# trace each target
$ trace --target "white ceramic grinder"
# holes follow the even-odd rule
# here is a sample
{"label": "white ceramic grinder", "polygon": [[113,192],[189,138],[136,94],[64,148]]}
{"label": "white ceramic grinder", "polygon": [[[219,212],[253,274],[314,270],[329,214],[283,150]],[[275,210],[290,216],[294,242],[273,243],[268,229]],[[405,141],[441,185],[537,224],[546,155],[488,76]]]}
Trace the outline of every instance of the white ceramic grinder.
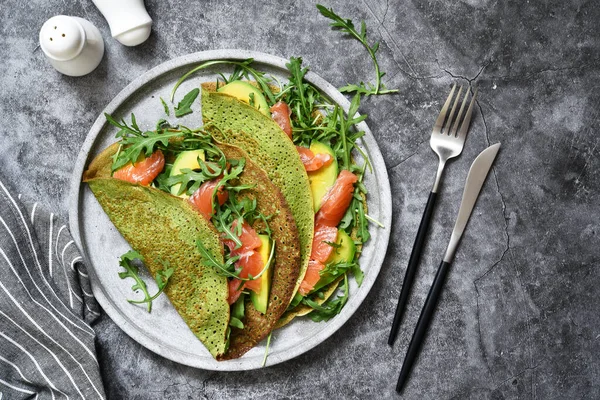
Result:
{"label": "white ceramic grinder", "polygon": [[52,66],[61,73],[71,76],[80,76],[88,74],[96,68],[102,59],[104,52],[104,42],[98,29],[87,20],[77,17],[60,15],[51,18],[45,22],[40,31],[39,38],[40,46]]}
{"label": "white ceramic grinder", "polygon": [[128,46],[135,46],[144,42],[149,36],[151,32],[152,19],[147,12],[143,0],[92,0],[108,22],[111,31],[111,35],[122,44]]}

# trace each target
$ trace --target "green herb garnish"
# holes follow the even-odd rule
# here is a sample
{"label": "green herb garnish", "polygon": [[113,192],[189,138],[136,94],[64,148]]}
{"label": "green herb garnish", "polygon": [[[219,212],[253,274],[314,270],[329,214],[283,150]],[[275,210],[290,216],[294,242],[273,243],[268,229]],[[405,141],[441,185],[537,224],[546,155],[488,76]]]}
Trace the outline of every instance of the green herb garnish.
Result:
{"label": "green herb garnish", "polygon": [[147,308],[148,312],[151,312],[152,306],[152,301],[156,299],[165,289],[171,276],[175,270],[165,265],[165,269],[157,272],[156,279],[158,287],[158,292],[152,296],[148,293],[147,285],[139,275],[139,267],[133,263],[136,260],[143,262],[143,257],[136,251],[131,250],[121,256],[119,263],[126,271],[119,272],[120,279],[131,278],[135,279],[135,283],[132,287],[133,291],[141,290],[145,298],[141,300],[132,300],[128,299],[128,302],[135,304],[147,304]]}
{"label": "green herb garnish", "polygon": [[226,84],[227,83],[234,80],[239,80],[243,77],[249,78],[251,75],[256,81],[260,88],[267,98],[270,105],[272,105],[276,102],[275,97],[269,86],[269,80],[265,79],[265,73],[258,71],[251,66],[253,59],[249,59],[242,61],[220,60],[216,60],[205,62],[194,68],[182,76],[176,83],[171,92],[171,101],[173,101],[174,95],[180,85],[192,75],[199,71],[215,65],[224,64],[235,65],[234,74],[228,79],[221,74]]}
{"label": "green herb garnish", "polygon": [[113,161],[111,169],[113,172],[118,169],[130,163],[135,164],[142,154],[147,157],[151,155],[155,147],[159,143],[166,147],[170,138],[180,137],[184,135],[181,131],[173,132],[163,130],[142,132],[137,125],[135,115],[131,113],[131,127],[123,120],[120,122],[116,121],[113,117],[105,113],[105,117],[110,124],[120,129],[115,136],[120,139],[119,143],[120,147],[113,157]]}
{"label": "green herb garnish", "polygon": [[267,339],[264,356],[263,359],[261,366],[261,367],[265,367],[266,365],[271,340],[273,331],[271,331],[268,336]]}
{"label": "green herb garnish", "polygon": [[307,315],[311,319],[316,322],[327,321],[340,313],[342,309],[347,302],[349,297],[348,274],[344,274],[344,280],[340,288],[342,290],[342,294],[337,296],[337,298],[328,300],[321,305],[309,298],[304,298],[301,303],[313,308],[313,311]]}
{"label": "green herb garnish", "polygon": [[164,109],[165,114],[168,116],[170,116],[170,111],[169,107],[165,101],[161,96],[160,99],[160,100]]}
{"label": "green herb garnish", "polygon": [[374,63],[376,75],[376,85],[369,83],[365,84],[361,81],[359,85],[349,84],[339,89],[341,92],[362,94],[367,95],[373,95],[394,93],[399,91],[396,89],[386,89],[385,85],[380,80],[386,73],[381,71],[376,56],[379,46],[379,42],[377,42],[371,47],[367,40],[367,31],[365,22],[361,20],[361,25],[360,32],[357,31],[353,23],[350,19],[344,19],[335,13],[332,8],[328,9],[320,4],[317,4],[318,11],[325,17],[333,21],[329,25],[334,28],[338,28],[343,32],[348,34],[352,37],[357,40],[365,47]]}
{"label": "green herb garnish", "polygon": [[192,113],[191,107],[198,96],[200,92],[198,88],[194,88],[184,96],[184,97],[178,104],[175,108],[175,117],[181,117],[190,113]]}

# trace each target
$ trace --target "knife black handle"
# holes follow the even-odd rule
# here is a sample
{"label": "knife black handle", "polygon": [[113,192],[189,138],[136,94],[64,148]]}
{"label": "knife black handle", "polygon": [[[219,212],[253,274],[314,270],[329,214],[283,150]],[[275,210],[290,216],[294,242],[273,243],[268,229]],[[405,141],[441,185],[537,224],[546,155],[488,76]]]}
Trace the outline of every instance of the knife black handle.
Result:
{"label": "knife black handle", "polygon": [[412,366],[418,354],[423,341],[443,287],[447,273],[451,264],[444,261],[442,261],[434,280],[422,310],[406,354],[399,377],[396,390],[400,394],[408,377]]}
{"label": "knife black handle", "polygon": [[393,322],[388,341],[389,346],[393,345],[395,339],[402,320],[412,285],[416,272],[424,245],[425,239],[427,233],[437,196],[437,192],[430,192],[424,212],[417,234],[406,271],[398,303],[396,308]]}

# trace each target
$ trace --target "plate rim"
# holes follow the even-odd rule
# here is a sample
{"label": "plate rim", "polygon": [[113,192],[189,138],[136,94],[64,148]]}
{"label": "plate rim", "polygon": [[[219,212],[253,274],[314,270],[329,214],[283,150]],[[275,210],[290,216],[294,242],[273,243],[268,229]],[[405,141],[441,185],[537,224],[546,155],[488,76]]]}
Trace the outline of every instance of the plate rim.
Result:
{"label": "plate rim", "polygon": [[[192,53],[166,61],[152,68],[134,80],[118,93],[101,112],[88,132],[79,152],[71,177],[69,193],[69,228],[72,236],[84,259],[91,282],[94,296],[107,315],[130,337],[144,347],[163,357],[175,362],[192,367],[207,370],[240,371],[261,368],[260,364],[246,364],[243,357],[233,360],[215,362],[207,365],[188,355],[165,347],[129,322],[106,296],[93,267],[82,244],[80,228],[80,205],[84,188],[81,179],[90,152],[98,136],[106,123],[104,113],[111,114],[139,90],[153,80],[175,69],[216,59],[243,60],[250,58],[257,62],[281,69],[286,69],[285,65],[289,60],[269,54],[251,50],[235,49],[219,49]],[[331,320],[325,323],[324,327],[300,346],[286,351],[284,356],[270,354],[266,366],[272,366],[292,359],[316,347],[340,329],[358,310],[371,290],[380,273],[387,250],[391,233],[392,213],[391,189],[386,166],[377,142],[365,121],[357,125],[359,129],[365,131],[365,135],[362,139],[369,151],[370,159],[374,169],[373,174],[377,181],[377,188],[379,192],[381,221],[385,228],[373,228],[381,229],[377,245],[382,247],[385,251],[374,252],[369,266],[370,270],[357,293],[353,293],[352,300],[357,306],[350,311],[344,310]],[[310,70],[306,75],[305,79],[327,95],[332,101],[340,105],[347,113],[350,103],[344,95],[328,82]]]}

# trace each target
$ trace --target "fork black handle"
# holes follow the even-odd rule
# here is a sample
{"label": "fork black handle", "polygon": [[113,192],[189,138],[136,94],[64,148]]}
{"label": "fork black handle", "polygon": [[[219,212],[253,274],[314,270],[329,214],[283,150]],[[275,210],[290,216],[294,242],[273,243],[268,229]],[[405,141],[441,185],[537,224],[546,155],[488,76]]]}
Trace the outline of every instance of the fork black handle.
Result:
{"label": "fork black handle", "polygon": [[437,193],[432,191],[429,196],[413,247],[405,275],[398,303],[396,309],[392,326],[388,341],[389,346],[393,345],[396,336],[401,323],[417,268],[421,255],[434,207],[437,197]]}
{"label": "fork black handle", "polygon": [[397,393],[401,392],[408,377],[412,366],[417,356],[423,341],[444,285],[445,279],[451,264],[442,260],[439,268],[422,310],[406,354],[399,377],[396,388]]}

